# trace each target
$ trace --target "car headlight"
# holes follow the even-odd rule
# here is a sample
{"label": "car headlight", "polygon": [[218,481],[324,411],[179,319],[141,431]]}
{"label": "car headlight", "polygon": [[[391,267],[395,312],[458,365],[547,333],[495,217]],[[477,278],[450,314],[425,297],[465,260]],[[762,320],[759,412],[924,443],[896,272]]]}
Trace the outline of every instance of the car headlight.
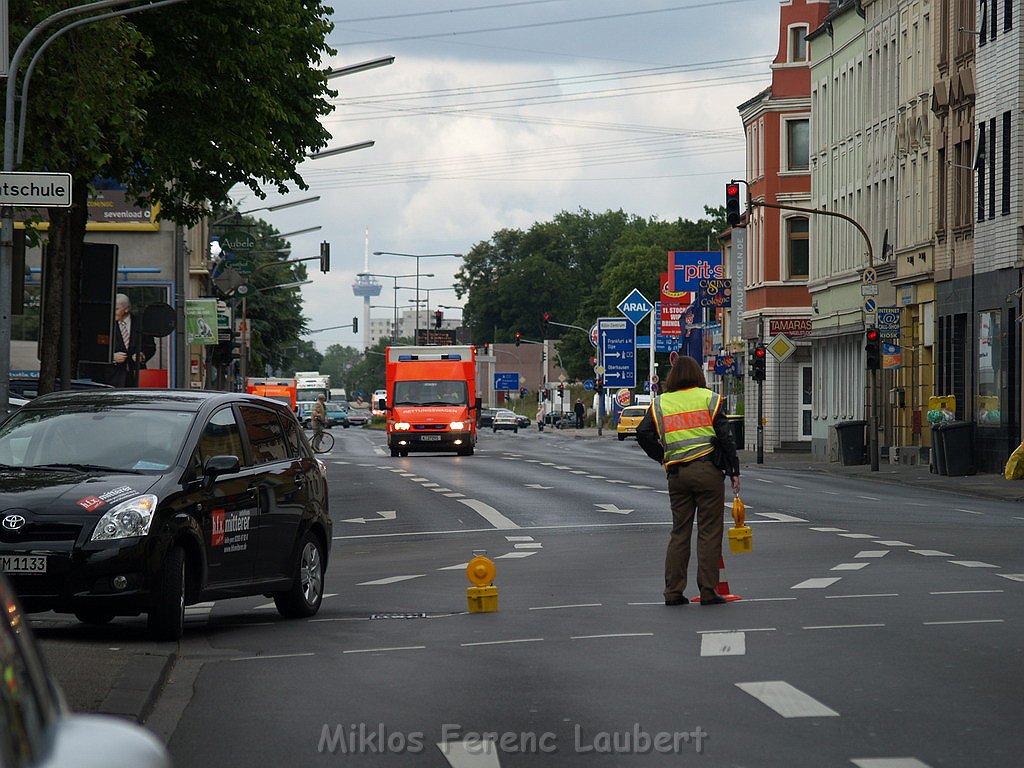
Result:
{"label": "car headlight", "polygon": [[154,495],[143,495],[117,505],[105,513],[98,521],[91,537],[92,541],[107,540],[113,540],[147,535],[150,528],[157,505],[159,499]]}
{"label": "car headlight", "polygon": [[411,429],[410,423],[406,422],[395,422],[393,429],[397,431],[407,431]]}
{"label": "car headlight", "polygon": [[451,422],[449,426],[451,430],[455,431],[459,431],[464,430],[465,426],[464,422],[460,421]]}

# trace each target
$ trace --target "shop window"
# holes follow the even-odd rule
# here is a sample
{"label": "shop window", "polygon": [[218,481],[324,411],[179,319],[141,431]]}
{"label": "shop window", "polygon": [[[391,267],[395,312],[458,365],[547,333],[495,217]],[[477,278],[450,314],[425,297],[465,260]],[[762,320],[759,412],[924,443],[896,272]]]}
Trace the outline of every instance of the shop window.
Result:
{"label": "shop window", "polygon": [[979,312],[978,317],[978,390],[976,408],[977,422],[980,427],[998,427],[1002,420],[1002,412],[1000,394],[1000,383],[1004,374],[1001,341],[1001,312],[997,310]]}

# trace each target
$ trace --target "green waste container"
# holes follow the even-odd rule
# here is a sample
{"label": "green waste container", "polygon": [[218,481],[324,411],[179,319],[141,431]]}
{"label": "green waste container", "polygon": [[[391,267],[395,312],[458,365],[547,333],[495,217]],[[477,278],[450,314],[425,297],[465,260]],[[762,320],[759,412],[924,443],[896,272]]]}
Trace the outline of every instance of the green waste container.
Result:
{"label": "green waste container", "polygon": [[840,422],[835,425],[838,440],[841,463],[845,466],[867,464],[866,453],[865,429],[867,425],[867,420],[851,420],[853,421]]}

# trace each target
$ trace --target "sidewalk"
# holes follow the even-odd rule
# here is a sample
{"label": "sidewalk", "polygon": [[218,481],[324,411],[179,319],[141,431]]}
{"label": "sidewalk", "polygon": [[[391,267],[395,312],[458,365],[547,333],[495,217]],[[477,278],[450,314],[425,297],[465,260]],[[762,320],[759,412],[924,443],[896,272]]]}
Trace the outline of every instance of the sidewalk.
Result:
{"label": "sidewalk", "polygon": [[[960,493],[971,496],[1018,502],[1024,501],[1024,481],[1008,481],[1000,474],[980,474],[962,477],[944,476],[930,473],[928,465],[905,466],[880,463],[878,471],[871,471],[870,465],[844,466],[840,464],[813,460],[810,453],[788,452],[765,452],[763,464],[756,464],[756,451],[738,451],[742,469],[765,469],[795,472],[816,472],[840,476],[862,477],[879,481]],[[597,427],[557,429],[545,428],[544,432],[568,439],[617,440],[616,428],[605,426],[599,438]],[[627,438],[627,442],[635,442],[634,438]]]}

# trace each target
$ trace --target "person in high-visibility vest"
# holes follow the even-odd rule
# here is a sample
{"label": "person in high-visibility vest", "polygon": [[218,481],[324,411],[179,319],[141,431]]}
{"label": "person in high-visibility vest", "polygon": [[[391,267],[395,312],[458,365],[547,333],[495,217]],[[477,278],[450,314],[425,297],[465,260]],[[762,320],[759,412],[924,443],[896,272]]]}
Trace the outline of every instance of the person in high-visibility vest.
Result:
{"label": "person in high-visibility vest", "polygon": [[738,494],[740,489],[739,466],[734,440],[721,397],[707,387],[703,372],[695,358],[680,355],[665,380],[662,393],[657,396],[637,429],[637,441],[648,456],[662,464],[666,470],[673,523],[665,560],[665,581],[664,596],[666,605],[685,605],[688,601],[685,595],[693,522],[696,513],[698,531],[697,554],[697,580],[702,606],[727,602],[717,591],[723,532],[724,476],[730,476],[733,492]]}

